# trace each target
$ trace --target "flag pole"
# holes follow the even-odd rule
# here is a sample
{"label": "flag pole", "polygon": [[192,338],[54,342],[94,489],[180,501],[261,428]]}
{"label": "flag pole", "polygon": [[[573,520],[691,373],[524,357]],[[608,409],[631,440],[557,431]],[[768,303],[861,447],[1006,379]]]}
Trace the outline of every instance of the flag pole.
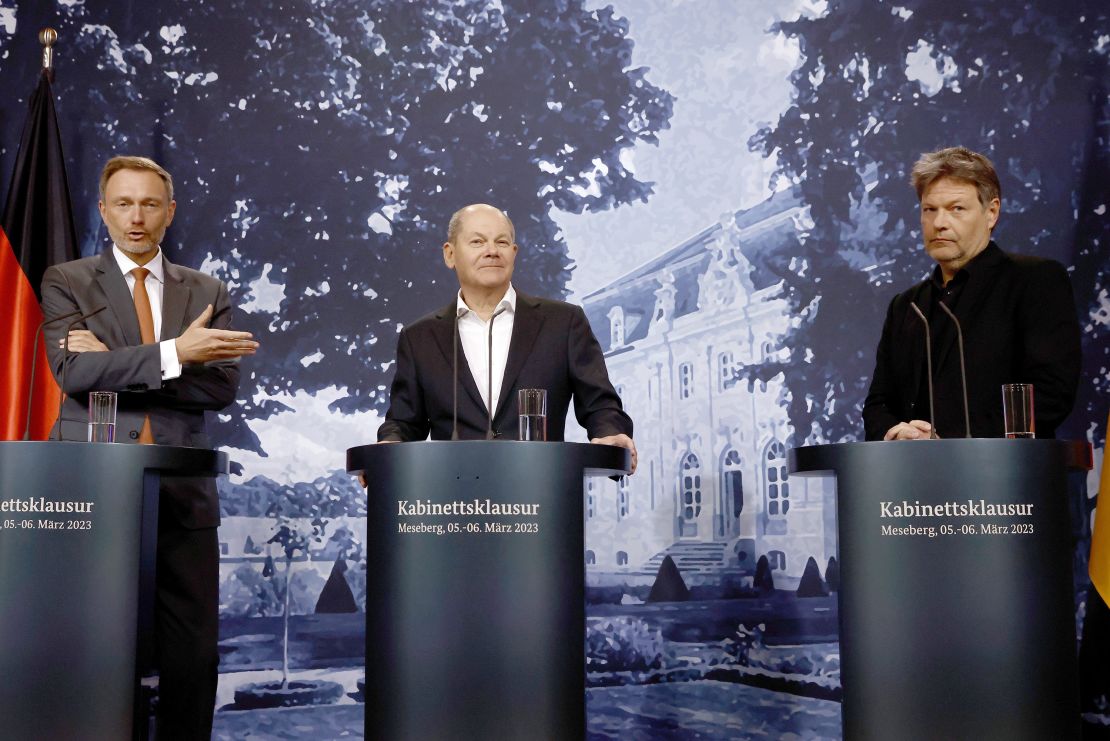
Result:
{"label": "flag pole", "polygon": [[52,84],[54,75],[53,52],[53,46],[57,40],[58,35],[55,29],[48,27],[41,30],[38,35],[38,40],[43,47],[42,54],[42,72],[47,75],[48,79]]}

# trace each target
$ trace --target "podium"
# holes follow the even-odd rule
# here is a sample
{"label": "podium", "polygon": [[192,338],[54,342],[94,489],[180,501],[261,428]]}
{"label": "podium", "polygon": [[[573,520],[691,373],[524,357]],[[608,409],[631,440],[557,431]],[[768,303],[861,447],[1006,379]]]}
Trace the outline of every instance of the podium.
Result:
{"label": "podium", "polygon": [[788,463],[791,475],[836,473],[841,579],[839,599],[843,727],[845,739],[1057,739],[1080,738],[1070,519],[1066,488],[1067,471],[1091,468],[1091,449],[1086,443],[1025,439],[957,439],[945,440],[853,443],[804,447],[789,452]]}
{"label": "podium", "polygon": [[459,441],[368,445],[347,450],[347,470],[364,474],[368,482],[366,682],[366,738],[392,739],[582,738],[585,734],[584,587],[583,476],[623,475],[630,469],[629,451],[612,446],[555,442]]}
{"label": "podium", "polygon": [[146,737],[146,713],[140,698],[140,672],[150,667],[159,481],[163,475],[214,476],[228,471],[227,454],[214,451],[181,447],[64,442],[0,442],[0,736],[6,739],[122,739]]}

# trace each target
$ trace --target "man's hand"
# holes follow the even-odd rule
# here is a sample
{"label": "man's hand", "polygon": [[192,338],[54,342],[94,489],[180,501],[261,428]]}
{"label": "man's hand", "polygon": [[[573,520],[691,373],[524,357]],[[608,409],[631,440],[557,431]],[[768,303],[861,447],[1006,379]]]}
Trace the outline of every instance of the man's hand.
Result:
{"label": "man's hand", "polygon": [[[363,488],[367,488],[367,481],[364,474],[360,473],[357,477],[360,484]],[[398,440],[381,440],[375,444],[392,444],[402,442]]]}
{"label": "man's hand", "polygon": [[253,355],[260,344],[251,339],[252,335],[248,332],[214,329],[205,327],[213,315],[213,307],[210,303],[202,313],[187,328],[175,342],[178,357],[181,363],[200,363],[216,360],[237,358],[246,355]]}
{"label": "man's hand", "polygon": [[884,436],[884,440],[906,440],[929,439],[932,428],[931,423],[921,420],[912,420],[909,422],[902,422],[890,428]]}
{"label": "man's hand", "polygon": [[631,453],[631,470],[629,475],[634,474],[637,466],[637,453],[634,441],[624,433],[616,435],[592,439],[590,443],[599,444],[612,445],[628,449]]}
{"label": "man's hand", "polygon": [[[70,331],[68,337],[68,347],[71,352],[107,352],[109,348],[105,345],[89,330],[75,330]],[[59,339],[59,347],[65,347],[64,339]]]}

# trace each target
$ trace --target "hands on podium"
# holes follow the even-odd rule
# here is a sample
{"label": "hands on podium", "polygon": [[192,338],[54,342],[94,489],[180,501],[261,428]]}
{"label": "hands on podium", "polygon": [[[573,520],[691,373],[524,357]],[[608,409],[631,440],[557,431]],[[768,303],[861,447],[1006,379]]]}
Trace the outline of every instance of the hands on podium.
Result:
{"label": "hands on podium", "polygon": [[922,420],[912,420],[908,422],[901,422],[890,428],[884,435],[884,440],[906,440],[929,439],[932,431],[932,427],[930,423]]}
{"label": "hands on podium", "polygon": [[629,476],[635,473],[637,465],[637,453],[634,441],[630,437],[622,433],[621,434],[591,439],[590,443],[597,444],[611,445],[628,449],[631,454],[631,469]]}
{"label": "hands on podium", "polygon": [[[363,488],[367,488],[367,482],[364,474],[360,473],[357,477],[360,484]],[[375,444],[390,444],[402,442],[399,440],[388,439],[379,441]]]}

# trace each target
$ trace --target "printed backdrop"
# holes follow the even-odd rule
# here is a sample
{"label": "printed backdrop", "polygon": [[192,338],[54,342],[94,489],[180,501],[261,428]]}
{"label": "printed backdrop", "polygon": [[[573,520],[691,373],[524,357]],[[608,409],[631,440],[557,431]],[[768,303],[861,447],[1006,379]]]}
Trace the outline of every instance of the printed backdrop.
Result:
{"label": "printed backdrop", "polygon": [[[514,283],[522,290],[582,302],[607,355],[612,377],[637,424],[641,463],[636,477],[586,487],[589,733],[595,738],[840,736],[835,501],[828,482],[786,476],[786,451],[794,445],[861,439],[860,410],[887,301],[928,270],[907,172],[920,152],[958,143],[991,155],[1002,176],[1003,215],[995,236],[1005,249],[1056,258],[1070,269],[1083,333],[1084,367],[1076,409],[1059,435],[1093,442],[1100,463],[1110,385],[1108,220],[1110,19],[1104,3],[912,0],[618,0],[612,4],[579,0],[291,0],[270,6],[238,0],[149,0],[142,2],[0,0],[0,186],[5,188],[39,64],[38,29],[58,29],[56,92],[82,254],[95,254],[108,244],[96,210],[98,168],[116,152],[153,156],[175,174],[178,210],[164,247],[172,259],[219,275],[231,288],[238,326],[256,333],[263,349],[246,363],[239,402],[210,422],[238,465],[222,487],[221,679],[216,737],[330,737],[362,733],[365,493],[342,471],[346,447],[371,442],[385,408],[397,330],[450,299],[456,283],[439,256],[448,216],[469,201],[497,203],[515,219],[521,251]],[[1077,632],[1091,647],[1106,636],[1088,620],[1086,557],[1096,486],[1095,474],[1073,482]],[[281,711],[260,709],[245,685],[281,675],[287,624],[289,676],[343,689],[322,705]],[[1083,684],[1086,722],[1109,724],[1107,677],[1088,671]],[[652,587],[668,590],[669,602],[649,600]]]}

